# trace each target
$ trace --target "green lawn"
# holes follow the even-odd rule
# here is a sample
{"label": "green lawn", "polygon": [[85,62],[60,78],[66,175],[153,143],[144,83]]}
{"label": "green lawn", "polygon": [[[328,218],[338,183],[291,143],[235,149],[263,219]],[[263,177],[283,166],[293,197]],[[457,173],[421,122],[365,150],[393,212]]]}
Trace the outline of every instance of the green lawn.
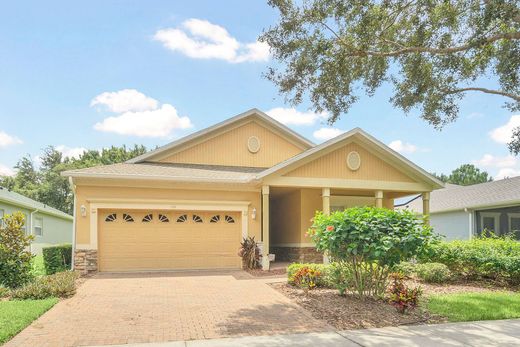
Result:
{"label": "green lawn", "polygon": [[478,293],[464,293],[437,295],[430,296],[427,303],[427,307],[430,312],[444,316],[453,322],[464,321],[489,320],[520,318],[520,293],[502,292],[482,292]]}
{"label": "green lawn", "polygon": [[10,301],[0,301],[0,344],[4,343],[23,329],[57,303],[59,299],[53,298],[40,300]]}
{"label": "green lawn", "polygon": [[45,275],[45,269],[42,255],[35,255],[32,261],[32,274],[35,276],[40,276]]}

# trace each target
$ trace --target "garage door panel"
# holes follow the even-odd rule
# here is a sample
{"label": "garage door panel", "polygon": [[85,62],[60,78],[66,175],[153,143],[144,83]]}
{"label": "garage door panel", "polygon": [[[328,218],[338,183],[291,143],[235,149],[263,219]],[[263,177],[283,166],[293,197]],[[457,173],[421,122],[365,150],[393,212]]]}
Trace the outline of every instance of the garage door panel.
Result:
{"label": "garage door panel", "polygon": [[237,256],[237,252],[241,238],[240,214],[236,212],[168,211],[144,211],[102,210],[99,214],[100,218],[98,227],[99,237],[99,265],[100,271],[126,271],[149,270],[227,268],[239,268],[242,260]]}

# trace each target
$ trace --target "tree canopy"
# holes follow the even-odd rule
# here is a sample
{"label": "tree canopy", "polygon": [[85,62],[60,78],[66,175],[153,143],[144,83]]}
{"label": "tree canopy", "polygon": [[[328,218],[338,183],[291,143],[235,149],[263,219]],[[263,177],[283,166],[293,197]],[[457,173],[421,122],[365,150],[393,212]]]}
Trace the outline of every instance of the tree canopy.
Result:
{"label": "tree canopy", "polygon": [[478,168],[472,164],[464,164],[452,171],[450,175],[432,173],[443,182],[448,183],[466,186],[476,184],[488,182],[492,181],[493,179],[486,171],[482,171]]}
{"label": "tree canopy", "polygon": [[62,153],[51,146],[45,148],[41,157],[41,165],[36,169],[31,157],[27,156],[20,159],[15,167],[17,173],[12,177],[0,177],[0,186],[21,194],[67,213],[72,214],[73,206],[73,194],[68,181],[66,177],[60,176],[63,171],[124,162],[146,152],[146,147],[136,145],[130,149],[125,146],[105,148],[100,151],[96,150],[90,150],[86,151],[77,158],[64,157]]}
{"label": "tree canopy", "polygon": [[[294,105],[309,97],[315,111],[330,111],[329,123],[332,124],[358,100],[360,92],[372,96],[383,83],[388,82],[393,86],[394,94],[389,101],[406,113],[419,109],[422,118],[438,129],[457,119],[459,111],[458,101],[468,92],[488,93],[503,97],[507,108],[512,111],[520,110],[520,0],[454,0],[448,1],[418,0],[310,0],[306,1],[270,0],[269,4],[280,12],[279,23],[263,32],[259,40],[268,43],[276,63],[266,72],[266,77],[277,85],[281,93]],[[510,150],[517,155],[520,151],[520,129],[511,140]]]}

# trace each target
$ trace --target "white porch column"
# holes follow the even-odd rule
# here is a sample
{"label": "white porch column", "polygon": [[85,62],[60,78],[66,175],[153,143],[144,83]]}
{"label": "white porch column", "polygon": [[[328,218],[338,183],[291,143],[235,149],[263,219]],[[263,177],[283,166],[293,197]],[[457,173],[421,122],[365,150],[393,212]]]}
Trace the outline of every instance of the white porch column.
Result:
{"label": "white porch column", "polygon": [[269,270],[270,265],[269,258],[269,186],[262,186],[262,239],[263,243],[262,258],[262,266],[263,270]]}
{"label": "white porch column", "polygon": [[325,215],[329,215],[330,213],[330,188],[322,188],[322,210]]}
{"label": "white porch column", "polygon": [[429,221],[430,209],[430,192],[426,192],[422,194],[423,210],[423,215],[426,219],[426,223],[429,224],[430,220]]}
{"label": "white porch column", "polygon": [[378,208],[382,208],[383,206],[383,191],[376,191],[375,194],[375,206]]}

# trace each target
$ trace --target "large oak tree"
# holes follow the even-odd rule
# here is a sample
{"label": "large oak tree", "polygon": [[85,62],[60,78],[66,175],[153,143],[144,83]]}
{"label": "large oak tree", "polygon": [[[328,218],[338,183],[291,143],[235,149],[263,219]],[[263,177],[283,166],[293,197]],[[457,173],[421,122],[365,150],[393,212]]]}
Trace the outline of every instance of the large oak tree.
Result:
{"label": "large oak tree", "polygon": [[[279,22],[261,35],[260,40],[270,45],[275,62],[265,75],[275,83],[291,104],[298,104],[308,97],[316,111],[330,111],[329,123],[332,124],[356,102],[362,93],[372,96],[383,83],[389,82],[395,90],[390,102],[407,113],[415,109],[420,111],[422,118],[438,129],[457,119],[459,111],[458,103],[468,92],[493,94],[504,98],[506,108],[512,111],[520,111],[520,0],[304,0],[300,1],[282,0],[270,0],[269,4],[280,12]],[[517,130],[509,147],[517,155],[520,151],[520,130]]]}

